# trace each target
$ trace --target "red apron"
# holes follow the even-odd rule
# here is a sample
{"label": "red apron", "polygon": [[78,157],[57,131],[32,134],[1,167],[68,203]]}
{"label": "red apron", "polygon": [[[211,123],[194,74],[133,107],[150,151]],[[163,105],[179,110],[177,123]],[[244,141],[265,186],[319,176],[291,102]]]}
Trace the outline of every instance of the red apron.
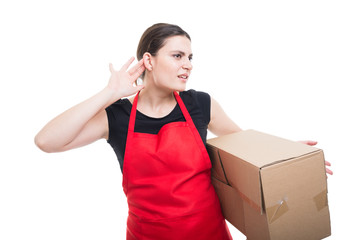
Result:
{"label": "red apron", "polygon": [[199,134],[185,106],[178,93],[174,92],[175,97],[187,122],[174,122],[164,125],[157,134],[138,133],[134,132],[138,94],[135,97],[132,108],[129,123],[123,170],[123,188],[127,198],[129,209],[129,214],[127,222],[127,240],[178,240],[227,240],[232,239],[221,211],[218,198],[211,183],[211,163],[205,147]]}

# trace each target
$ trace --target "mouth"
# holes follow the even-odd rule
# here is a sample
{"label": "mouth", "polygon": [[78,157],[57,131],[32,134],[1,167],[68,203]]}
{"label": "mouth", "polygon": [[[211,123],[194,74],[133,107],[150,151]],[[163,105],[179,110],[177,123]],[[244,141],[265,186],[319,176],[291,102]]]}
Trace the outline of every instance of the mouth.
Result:
{"label": "mouth", "polygon": [[180,74],[182,75],[178,75],[178,78],[185,82],[188,80],[189,76],[188,74]]}

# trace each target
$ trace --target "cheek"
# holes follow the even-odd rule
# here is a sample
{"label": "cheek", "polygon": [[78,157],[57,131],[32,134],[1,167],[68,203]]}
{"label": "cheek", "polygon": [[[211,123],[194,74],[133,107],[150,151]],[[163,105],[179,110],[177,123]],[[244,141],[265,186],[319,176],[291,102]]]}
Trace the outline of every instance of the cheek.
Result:
{"label": "cheek", "polygon": [[168,62],[163,64],[158,68],[162,74],[171,75],[176,75],[176,77],[179,70],[181,67],[175,62],[170,61]]}
{"label": "cheek", "polygon": [[156,68],[154,68],[154,74],[158,77],[163,78],[163,77],[167,79],[170,77],[177,76],[181,70],[182,66],[181,61],[179,61],[170,57],[169,58],[165,57],[158,61],[156,63]]}
{"label": "cheek", "polygon": [[182,65],[181,61],[172,61],[169,65],[169,70],[171,69],[172,72],[176,72],[177,75],[180,69],[181,71]]}

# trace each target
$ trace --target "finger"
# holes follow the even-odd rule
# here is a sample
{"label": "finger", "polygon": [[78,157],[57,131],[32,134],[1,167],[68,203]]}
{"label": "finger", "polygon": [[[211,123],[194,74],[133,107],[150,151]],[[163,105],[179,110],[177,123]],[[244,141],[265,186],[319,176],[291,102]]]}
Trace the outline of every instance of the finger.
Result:
{"label": "finger", "polygon": [[144,68],[144,64],[143,64],[144,62],[142,58],[139,62],[130,69],[129,69],[128,73],[131,75],[135,74],[134,73],[138,72],[139,69]]}
{"label": "finger", "polygon": [[122,66],[121,71],[126,71],[134,60],[136,58],[132,57]]}
{"label": "finger", "polygon": [[138,79],[145,70],[145,66],[143,64],[141,67],[136,70],[136,71],[132,76],[135,80]]}
{"label": "finger", "polygon": [[111,63],[109,63],[109,69],[112,74],[114,71],[115,71],[113,67],[113,64]]}
{"label": "finger", "polygon": [[312,146],[317,145],[317,141],[308,140],[306,144]]}
{"label": "finger", "polygon": [[317,141],[307,140],[303,140],[305,141],[298,141],[301,143],[311,146],[313,146],[317,144]]}
{"label": "finger", "polygon": [[333,171],[329,170],[331,169],[326,168],[326,173],[332,175],[333,175]]}
{"label": "finger", "polygon": [[331,166],[331,163],[327,161],[325,161],[325,165],[327,166]]}
{"label": "finger", "polygon": [[137,92],[141,90],[146,86],[143,85],[140,85],[136,86],[137,91],[136,89]]}

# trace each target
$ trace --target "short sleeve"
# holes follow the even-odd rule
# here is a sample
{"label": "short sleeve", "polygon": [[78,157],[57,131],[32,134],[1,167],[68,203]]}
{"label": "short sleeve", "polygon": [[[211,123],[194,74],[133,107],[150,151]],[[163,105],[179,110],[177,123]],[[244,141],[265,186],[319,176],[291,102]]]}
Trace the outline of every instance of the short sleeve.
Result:
{"label": "short sleeve", "polygon": [[107,116],[108,120],[108,124],[109,134],[107,142],[111,145],[115,152],[117,156],[120,163],[122,169],[123,157],[125,150],[125,146],[127,134],[128,123],[131,110],[131,103],[126,99],[120,100],[114,103],[105,109]]}
{"label": "short sleeve", "polygon": [[206,124],[209,124],[210,120],[210,115],[211,103],[211,99],[209,94],[204,92],[197,92],[197,98],[198,104],[204,116],[204,121],[205,119]]}

